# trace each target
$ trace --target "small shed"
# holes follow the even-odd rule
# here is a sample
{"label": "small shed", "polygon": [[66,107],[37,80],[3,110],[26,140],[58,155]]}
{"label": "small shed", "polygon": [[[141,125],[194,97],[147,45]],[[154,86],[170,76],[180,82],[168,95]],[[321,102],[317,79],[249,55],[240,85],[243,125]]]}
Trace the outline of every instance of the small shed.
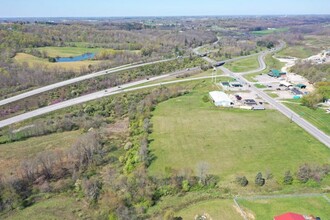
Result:
{"label": "small shed", "polygon": [[215,105],[218,106],[229,107],[233,105],[233,102],[226,93],[219,91],[211,91],[213,92],[209,92],[209,95]]}

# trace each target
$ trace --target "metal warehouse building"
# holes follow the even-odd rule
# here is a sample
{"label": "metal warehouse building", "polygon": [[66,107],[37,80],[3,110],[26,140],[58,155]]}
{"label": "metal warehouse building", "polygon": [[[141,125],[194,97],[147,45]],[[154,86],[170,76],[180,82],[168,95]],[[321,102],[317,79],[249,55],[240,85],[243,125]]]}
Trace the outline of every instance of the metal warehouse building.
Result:
{"label": "metal warehouse building", "polygon": [[218,106],[229,107],[233,105],[233,102],[226,93],[218,91],[211,91],[213,92],[209,92],[209,95],[215,105]]}

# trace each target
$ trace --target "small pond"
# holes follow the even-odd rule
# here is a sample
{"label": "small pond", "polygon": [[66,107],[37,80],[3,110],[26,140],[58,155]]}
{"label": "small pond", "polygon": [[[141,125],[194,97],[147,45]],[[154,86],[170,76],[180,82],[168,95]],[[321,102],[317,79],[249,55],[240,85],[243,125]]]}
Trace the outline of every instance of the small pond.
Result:
{"label": "small pond", "polygon": [[56,60],[56,62],[73,62],[86,60],[94,58],[95,54],[96,53],[86,53],[78,56],[72,57],[61,57],[55,58]]}

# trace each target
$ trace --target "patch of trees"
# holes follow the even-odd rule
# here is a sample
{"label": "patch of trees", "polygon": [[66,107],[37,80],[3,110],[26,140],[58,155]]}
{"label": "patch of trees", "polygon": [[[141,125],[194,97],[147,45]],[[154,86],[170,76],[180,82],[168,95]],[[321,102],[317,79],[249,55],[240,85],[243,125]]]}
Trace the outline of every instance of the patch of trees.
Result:
{"label": "patch of trees", "polygon": [[[6,178],[6,177],[0,180],[0,189],[1,193],[0,200],[0,211],[4,210],[8,210],[16,208],[23,208],[30,205],[33,202],[30,197],[33,193],[42,192],[58,192],[72,188],[76,178],[80,177],[89,169],[95,166],[102,164],[107,160],[106,156],[110,149],[102,143],[103,138],[101,138],[99,133],[93,131],[82,135],[72,147],[66,150],[47,151],[39,153],[35,158],[22,161],[21,165],[17,170],[17,175]],[[89,178],[84,178],[82,185],[82,189],[88,199],[93,202],[97,200],[100,193],[101,186],[99,182]]]}
{"label": "patch of trees", "polygon": [[322,64],[314,65],[310,62],[304,62],[306,61],[302,62],[297,62],[294,66],[290,68],[290,71],[298,74],[303,76],[313,83],[318,82],[330,81],[330,64]]}
{"label": "patch of trees", "polygon": [[267,47],[269,49],[274,47],[275,45],[276,44],[272,41],[267,41],[259,40],[261,41],[257,41],[257,46],[263,47]]}
{"label": "patch of trees", "polygon": [[[278,183],[285,185],[290,185],[296,183],[302,184],[306,184],[310,186],[317,186],[326,176],[330,174],[330,166],[329,164],[325,164],[321,166],[317,165],[303,164],[302,166],[301,164],[293,174],[290,170],[285,171],[284,175],[282,177],[278,178]],[[266,182],[266,180],[272,179],[274,177],[270,174],[266,175],[266,178],[264,178],[261,172],[258,172],[256,176],[254,181],[256,186],[264,186]],[[237,176],[235,180],[235,182],[239,185],[243,187],[247,186],[249,183],[248,179],[244,176]]]}
{"label": "patch of trees", "polygon": [[324,102],[325,100],[330,99],[330,82],[320,82],[315,84],[316,90],[313,92],[307,95],[303,96],[302,101],[302,105],[306,106],[310,108],[315,109],[317,108],[320,102]]}

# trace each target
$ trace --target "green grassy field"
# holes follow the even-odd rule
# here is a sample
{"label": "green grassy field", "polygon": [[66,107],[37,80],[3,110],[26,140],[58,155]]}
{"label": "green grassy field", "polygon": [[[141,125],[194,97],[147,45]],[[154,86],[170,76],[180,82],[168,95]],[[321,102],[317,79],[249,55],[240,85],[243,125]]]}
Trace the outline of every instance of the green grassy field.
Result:
{"label": "green grassy field", "polygon": [[314,110],[305,106],[300,105],[299,103],[297,104],[290,103],[284,102],[285,105],[310,122],[327,134],[330,135],[330,115],[326,113],[327,112],[323,109],[318,108]]}
{"label": "green grassy field", "polygon": [[273,98],[278,98],[279,96],[275,93],[271,92],[267,92],[268,95]]}
{"label": "green grassy field", "polygon": [[258,88],[266,88],[266,86],[262,84],[257,83],[256,85],[255,83],[255,87]]}
{"label": "green grassy field", "polygon": [[223,200],[217,199],[219,200],[211,200],[197,203],[190,206],[176,213],[176,216],[180,216],[181,217],[185,220],[192,219],[198,214],[200,215],[205,213],[209,214],[212,219],[216,219],[237,220],[241,220],[242,218],[235,208],[234,205],[233,200]]}
{"label": "green grassy field", "polygon": [[234,72],[243,72],[253,70],[258,68],[259,66],[258,60],[257,56],[253,56],[251,57],[250,57],[243,59],[228,63],[225,64],[225,67]]}
{"label": "green grassy field", "polygon": [[268,29],[260,31],[253,31],[250,33],[261,36],[275,33],[284,32],[288,31],[288,28],[275,28],[273,29]]}
{"label": "green grassy field", "polygon": [[282,198],[263,199],[251,200],[246,200],[240,199],[239,202],[240,206],[246,211],[254,216],[256,220],[272,219],[275,216],[283,214],[287,212],[292,212],[304,215],[311,215],[317,216],[322,218],[320,219],[327,219],[330,215],[329,202],[324,199],[325,198],[321,197],[304,197]]}
{"label": "green grassy field", "polygon": [[49,62],[48,59],[43,59],[29,54],[23,53],[17,53],[15,57],[14,58],[15,61],[21,64],[26,63],[30,66],[40,65],[44,65],[48,67],[49,68],[62,68],[70,70],[78,71],[82,68],[88,68],[89,65],[96,65],[101,61],[93,61],[89,60],[73,62],[69,62],[53,63]]}
{"label": "green grassy field", "polygon": [[321,164],[330,162],[330,153],[328,149],[296,125],[291,123],[288,119],[275,110],[257,111],[247,111],[235,109],[223,109],[214,107],[210,102],[205,103],[202,99],[210,90],[207,86],[185,96],[172,99],[158,105],[153,113],[152,121],[153,125],[153,132],[150,136],[150,151],[156,158],[148,168],[151,175],[163,175],[165,166],[180,170],[186,168],[196,171],[198,164],[202,161],[209,164],[209,172],[220,176],[222,181],[232,181],[238,174],[245,175],[250,179],[254,179],[256,172],[270,170],[276,178],[282,178],[284,170],[296,170],[298,166],[304,163],[316,163]]}
{"label": "green grassy field", "polygon": [[49,135],[39,137],[35,137],[22,141],[15,142],[6,144],[0,144],[0,169],[2,174],[13,172],[23,159],[25,159],[33,157],[40,152],[47,150],[62,149],[66,148],[71,146],[78,137],[80,135],[80,131],[70,131],[72,132],[57,133]]}
{"label": "green grassy field", "polygon": [[15,211],[11,212],[4,216],[0,216],[1,219],[8,220],[23,220],[27,219],[40,220],[47,220],[64,219],[69,220],[82,219],[87,216],[84,212],[83,206],[82,202],[76,202],[74,198],[61,196],[57,196],[52,198],[44,200],[37,203],[30,207],[28,207],[23,210]]}
{"label": "green grassy field", "polygon": [[[288,47],[284,49],[277,54],[280,56],[288,56],[295,57],[303,59],[303,58],[307,58],[311,56],[316,54],[317,52],[308,47],[304,46],[291,46],[293,47]],[[318,52],[320,52],[319,50]]]}
{"label": "green grassy field", "polygon": [[41,52],[45,52],[51,57],[58,57],[56,56],[63,57],[78,56],[88,52],[91,53],[96,53],[102,50],[102,48],[95,48],[77,47],[41,47],[37,49]]}

